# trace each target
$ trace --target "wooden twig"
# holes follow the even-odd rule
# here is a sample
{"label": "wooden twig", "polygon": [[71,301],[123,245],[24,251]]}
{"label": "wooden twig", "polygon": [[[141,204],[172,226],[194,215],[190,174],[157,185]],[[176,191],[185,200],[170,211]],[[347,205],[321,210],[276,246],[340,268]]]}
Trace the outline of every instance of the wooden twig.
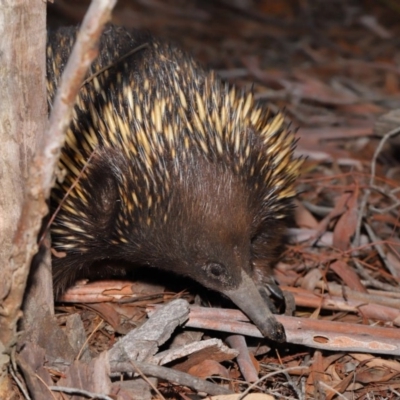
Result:
{"label": "wooden twig", "polygon": [[364,223],[365,230],[366,230],[374,247],[379,255],[383,263],[394,278],[399,278],[399,275],[397,269],[393,267],[392,266],[387,257],[382,245],[378,243],[379,239],[375,234],[374,230],[372,228],[368,223]]}
{"label": "wooden twig", "polygon": [[394,136],[398,135],[400,132],[400,127],[398,127],[386,133],[382,138],[379,144],[374,153],[373,158],[371,164],[371,172],[369,184],[371,188],[366,189],[363,196],[361,200],[361,204],[359,210],[359,214],[357,224],[356,232],[354,236],[353,245],[354,247],[358,247],[360,244],[361,229],[362,225],[362,221],[366,213],[368,200],[371,193],[371,189],[374,186],[376,173],[376,166],[377,160],[387,140]]}
{"label": "wooden twig", "polygon": [[[374,326],[337,322],[326,320],[320,320],[276,315],[277,320],[284,326],[288,343],[298,344],[324,350],[339,351],[365,352],[379,354],[400,355],[400,329],[394,328],[385,328]],[[214,330],[262,338],[263,336],[255,326],[247,322],[248,318],[239,310],[216,309],[192,306],[191,305],[189,319],[185,326],[198,329]],[[148,312],[158,307],[148,308]]]}
{"label": "wooden twig", "polygon": [[[375,319],[392,322],[400,317],[400,310],[398,308],[378,304],[368,301],[368,294],[363,299],[361,296],[357,299],[347,296],[347,287],[344,291],[345,297],[344,299],[342,295],[336,296],[328,294],[319,295],[306,290],[297,288],[285,287],[284,290],[294,294],[296,306],[305,307],[313,309],[319,308],[333,310],[356,313],[361,313],[366,318]],[[358,292],[360,295],[365,293]],[[353,293],[357,293],[355,290]]]}
{"label": "wooden twig", "polygon": [[[276,375],[278,375],[284,372],[283,368],[282,370],[275,371],[267,374],[263,376],[251,385],[239,396],[237,400],[244,400],[247,395],[251,392],[251,390],[258,386],[260,383]],[[288,367],[290,368],[285,368],[285,372],[289,372],[293,371],[300,370],[304,367]]]}
{"label": "wooden twig", "polygon": [[229,335],[225,340],[231,348],[232,348],[240,352],[236,359],[238,364],[241,372],[245,380],[250,383],[254,382],[258,380],[258,374],[256,369],[251,359],[249,351],[244,336],[240,335]]}
{"label": "wooden twig", "polygon": [[166,400],[165,398],[157,388],[145,374],[136,366],[134,362],[131,361],[131,363],[134,367],[136,370],[136,371],[141,377],[157,394],[161,400]]}
{"label": "wooden twig", "polygon": [[107,400],[113,400],[111,397],[104,394],[95,393],[85,390],[78,388],[73,388],[57,386],[49,386],[50,391],[59,392],[70,394],[73,395],[73,394],[83,396],[90,399]]}
{"label": "wooden twig", "polygon": [[362,278],[362,282],[365,287],[372,287],[389,292],[393,292],[395,291],[400,292],[400,288],[381,281],[375,278],[371,277],[364,267],[363,262],[355,258],[354,257],[353,261],[358,273],[359,273]]}
{"label": "wooden twig", "polygon": [[178,371],[165,367],[150,364],[143,362],[135,361],[134,365],[129,362],[111,362],[111,372],[117,373],[126,372],[136,373],[138,367],[146,376],[151,376],[177,384],[187,386],[197,391],[215,395],[232,394],[234,392],[224,387],[218,385],[198,378],[186,373]]}

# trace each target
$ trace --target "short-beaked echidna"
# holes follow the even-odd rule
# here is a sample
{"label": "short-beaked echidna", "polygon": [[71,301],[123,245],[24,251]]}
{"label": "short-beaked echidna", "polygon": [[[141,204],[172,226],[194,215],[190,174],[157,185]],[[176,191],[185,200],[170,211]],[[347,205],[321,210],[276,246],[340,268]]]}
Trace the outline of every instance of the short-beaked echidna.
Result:
{"label": "short-beaked echidna", "polygon": [[[248,315],[264,335],[278,341],[284,341],[284,331],[269,309],[265,294],[277,291],[271,276],[271,267],[277,259],[285,233],[285,221],[292,207],[291,200],[295,194],[294,182],[298,175],[301,161],[293,155],[296,139],[287,131],[282,114],[272,116],[267,107],[255,101],[251,92],[246,92],[221,82],[214,73],[205,71],[189,56],[174,46],[163,43],[145,34],[132,33],[122,28],[107,26],[101,38],[100,55],[91,68],[79,94],[61,158],[60,168],[66,171],[64,180],[57,182],[52,194],[52,211],[61,205],[51,229],[54,248],[65,255],[53,259],[55,289],[58,293],[77,279],[92,276],[101,261],[122,260],[133,266],[149,266],[191,277],[206,287],[223,293]],[[64,28],[50,34],[47,49],[48,99],[50,108],[62,73],[76,36],[76,28]]]}

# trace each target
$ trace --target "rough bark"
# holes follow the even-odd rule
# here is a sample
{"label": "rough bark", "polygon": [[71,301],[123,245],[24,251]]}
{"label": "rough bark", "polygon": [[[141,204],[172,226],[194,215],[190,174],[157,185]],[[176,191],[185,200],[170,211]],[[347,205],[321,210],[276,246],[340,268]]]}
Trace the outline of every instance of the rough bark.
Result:
{"label": "rough bark", "polygon": [[[0,9],[0,87],[3,98],[0,104],[0,142],[4,148],[1,152],[3,159],[0,165],[0,177],[5,178],[0,180],[0,216],[4,222],[0,223],[1,267],[3,278],[0,282],[0,398],[10,398],[9,383],[6,373],[10,352],[16,340],[17,324],[22,315],[21,308],[32,258],[37,252],[37,238],[43,217],[47,214],[46,200],[54,183],[54,173],[64,141],[64,134],[69,124],[76,96],[89,66],[97,54],[97,42],[104,24],[109,21],[112,8],[117,0],[94,0],[82,24],[82,28],[70,61],[67,65],[54,104],[48,127],[46,129],[47,115],[45,77],[46,32],[45,25],[45,3],[41,0],[3,0]],[[30,312],[34,307],[24,307]]]}
{"label": "rough bark", "polygon": [[[1,304],[0,323],[0,341],[3,352],[8,349],[14,339],[16,322],[19,316],[19,310],[21,303],[21,295],[24,289],[29,266],[16,263],[10,256],[15,249],[13,243],[21,213],[26,182],[37,141],[45,129],[47,112],[45,98],[45,3],[41,0],[2,0],[0,11],[0,90],[2,98],[0,105],[0,144],[1,148],[0,167],[0,254],[2,277],[0,281],[0,300]],[[10,296],[14,284],[19,288],[19,297]],[[3,358],[0,362],[4,366]]]}

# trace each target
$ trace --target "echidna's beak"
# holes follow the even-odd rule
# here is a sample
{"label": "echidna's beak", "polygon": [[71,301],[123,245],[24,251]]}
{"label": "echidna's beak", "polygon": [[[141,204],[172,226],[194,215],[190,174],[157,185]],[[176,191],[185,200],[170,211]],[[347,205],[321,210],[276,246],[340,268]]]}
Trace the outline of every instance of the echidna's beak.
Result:
{"label": "echidna's beak", "polygon": [[242,279],[241,283],[237,289],[223,291],[223,293],[231,299],[250,319],[257,327],[264,336],[277,342],[284,342],[286,339],[284,328],[276,319],[269,309],[266,303],[261,296],[253,280],[242,270]]}

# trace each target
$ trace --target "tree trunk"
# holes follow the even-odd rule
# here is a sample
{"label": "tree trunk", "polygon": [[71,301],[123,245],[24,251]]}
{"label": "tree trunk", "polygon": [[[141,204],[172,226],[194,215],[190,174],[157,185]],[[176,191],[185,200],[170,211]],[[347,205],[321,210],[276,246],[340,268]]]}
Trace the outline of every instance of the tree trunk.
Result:
{"label": "tree trunk", "polygon": [[[47,116],[45,71],[46,19],[46,3],[42,0],[2,0],[0,10],[0,91],[1,95],[0,110],[0,256],[1,263],[0,296],[0,346],[1,350],[0,363],[0,398],[8,398],[6,372],[9,351],[16,339],[16,327],[21,314],[21,306],[30,264],[30,259],[36,250],[36,237],[30,237],[31,247],[27,249],[16,246],[18,235],[24,235],[23,231],[18,231],[18,225],[23,209],[23,203],[26,197],[25,189],[33,156],[38,142],[46,127]],[[16,257],[15,254],[26,252],[30,252],[29,257]],[[40,222],[43,215],[38,215],[37,224],[40,228]]]}

